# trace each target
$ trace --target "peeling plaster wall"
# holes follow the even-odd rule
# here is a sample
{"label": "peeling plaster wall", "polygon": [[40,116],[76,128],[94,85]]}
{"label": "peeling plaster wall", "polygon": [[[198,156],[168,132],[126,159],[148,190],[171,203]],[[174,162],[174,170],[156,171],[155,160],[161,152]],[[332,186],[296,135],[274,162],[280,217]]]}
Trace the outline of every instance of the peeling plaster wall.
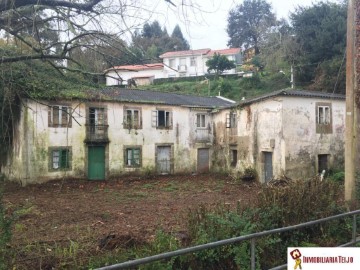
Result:
{"label": "peeling plaster wall", "polygon": [[[197,148],[209,148],[212,152],[213,128],[209,134],[209,142],[198,142],[195,135],[196,123],[196,113],[205,112],[188,108],[151,104],[145,104],[106,102],[95,102],[92,106],[106,107],[109,143],[106,147],[106,177],[109,178],[136,171],[141,172],[145,170],[154,170],[156,166],[156,145],[168,145],[172,147],[173,173],[179,173],[196,171],[197,157]],[[48,127],[48,107],[45,102],[41,104],[28,100],[23,100],[27,107],[22,108],[20,124],[17,137],[15,141],[13,154],[8,163],[3,170],[10,180],[20,181],[24,184],[43,182],[52,179],[66,177],[87,178],[87,146],[84,142],[86,138],[86,120],[88,105],[74,101],[51,103],[53,105],[71,105],[74,110],[71,128],[58,128]],[[67,146],[71,147],[71,169],[66,171],[49,171],[49,147],[63,147]],[[124,146],[142,146],[142,168],[127,168],[124,164]],[[124,107],[129,108],[141,108],[142,124],[142,129],[126,129],[123,124],[124,114]],[[157,110],[168,110],[172,112],[173,125],[172,129],[157,129],[152,126],[152,111]],[[213,125],[213,115],[207,110],[209,125]]]}
{"label": "peeling plaster wall", "polygon": [[[286,143],[285,151],[286,175],[295,179],[310,177],[317,174],[318,164],[318,155],[322,154],[326,154],[330,155],[329,165],[333,168],[343,168],[344,158],[344,143],[345,121],[345,100],[318,99],[300,98],[289,98],[284,98],[283,112],[284,126],[284,139]],[[322,102],[331,103],[332,119],[332,133],[316,133],[316,102]]]}
{"label": "peeling plaster wall", "polygon": [[241,108],[238,129],[239,136],[238,141],[239,169],[243,169],[246,167],[253,167],[257,170],[260,182],[264,182],[264,161],[263,152],[271,152],[273,156],[272,161],[274,175],[279,175],[283,169],[284,165],[282,161],[282,123],[282,101],[279,97],[274,99],[248,105]]}

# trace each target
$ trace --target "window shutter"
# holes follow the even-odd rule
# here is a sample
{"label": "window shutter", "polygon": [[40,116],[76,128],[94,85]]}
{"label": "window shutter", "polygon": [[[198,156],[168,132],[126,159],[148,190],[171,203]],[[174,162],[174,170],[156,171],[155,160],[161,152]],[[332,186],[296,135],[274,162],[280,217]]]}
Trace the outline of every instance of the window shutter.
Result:
{"label": "window shutter", "polygon": [[72,109],[71,107],[67,107],[68,117],[68,125],[67,125],[70,129],[72,126]]}
{"label": "window shutter", "polygon": [[139,113],[139,129],[142,129],[142,111],[140,108]]}
{"label": "window shutter", "polygon": [[230,113],[227,113],[226,116],[226,128],[230,128],[231,127],[230,120]]}
{"label": "window shutter", "polygon": [[157,124],[158,120],[157,122],[158,114],[156,110],[154,111],[152,111],[152,127],[157,127]]}
{"label": "window shutter", "polygon": [[169,112],[169,127],[172,127],[173,125],[173,121],[172,112]]}
{"label": "window shutter", "polygon": [[48,109],[48,127],[52,127],[53,126],[52,117],[52,106],[49,106]]}
{"label": "window shutter", "polygon": [[53,106],[52,109],[52,123],[54,127],[58,127],[60,123],[59,122],[59,106]]}

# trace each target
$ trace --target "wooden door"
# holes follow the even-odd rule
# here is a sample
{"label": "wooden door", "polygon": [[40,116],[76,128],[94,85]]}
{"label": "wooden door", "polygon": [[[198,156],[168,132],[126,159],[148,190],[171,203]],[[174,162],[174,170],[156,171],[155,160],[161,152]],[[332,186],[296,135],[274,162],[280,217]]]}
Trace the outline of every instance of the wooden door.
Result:
{"label": "wooden door", "polygon": [[91,180],[104,180],[105,178],[105,146],[89,146],[88,149],[88,179]]}
{"label": "wooden door", "polygon": [[156,159],[157,172],[161,174],[171,173],[171,146],[157,146],[157,161]]}
{"label": "wooden door", "polygon": [[272,157],[272,152],[263,152],[264,156],[264,173],[265,177],[264,177],[265,182],[267,182],[271,180],[273,176],[273,172]]}
{"label": "wooden door", "polygon": [[208,172],[209,170],[209,149],[207,148],[200,148],[198,149],[197,160],[197,171],[201,173],[204,172]]}

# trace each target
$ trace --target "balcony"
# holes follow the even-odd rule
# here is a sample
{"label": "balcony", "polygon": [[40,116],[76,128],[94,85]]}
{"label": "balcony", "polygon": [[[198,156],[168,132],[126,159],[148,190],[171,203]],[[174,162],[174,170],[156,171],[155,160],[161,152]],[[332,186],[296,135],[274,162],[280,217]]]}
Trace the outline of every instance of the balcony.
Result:
{"label": "balcony", "polygon": [[210,130],[206,128],[207,129],[197,129],[195,130],[196,138],[195,136],[196,142],[210,142],[211,140],[211,130]]}
{"label": "balcony", "polygon": [[108,125],[92,125],[86,124],[86,137],[85,142],[88,143],[105,143],[109,142],[108,135]]}

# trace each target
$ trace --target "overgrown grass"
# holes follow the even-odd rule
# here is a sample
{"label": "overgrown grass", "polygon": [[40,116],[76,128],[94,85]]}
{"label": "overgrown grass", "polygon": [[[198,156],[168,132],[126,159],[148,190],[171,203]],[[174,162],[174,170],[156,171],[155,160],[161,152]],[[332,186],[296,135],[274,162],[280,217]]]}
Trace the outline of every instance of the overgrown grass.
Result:
{"label": "overgrown grass", "polygon": [[[338,184],[330,181],[320,182],[317,178],[309,181],[301,181],[291,182],[287,187],[262,187],[259,191],[258,205],[250,208],[239,204],[235,210],[223,205],[219,205],[214,208],[203,206],[188,212],[187,241],[182,246],[202,244],[270,229],[292,225],[341,213],[346,211],[345,204],[340,200],[342,189]],[[343,219],[286,233],[274,235],[258,239],[256,248],[257,258],[257,269],[266,269],[286,262],[286,250],[287,246],[335,246],[349,241],[351,236],[351,219]],[[155,268],[151,265],[143,267],[145,269],[248,269],[250,264],[250,244],[249,241],[195,253],[164,263],[157,263]],[[271,258],[264,255],[271,254]]]}
{"label": "overgrown grass", "polygon": [[[21,252],[32,255],[42,254],[42,260],[35,262],[38,267],[40,262],[42,267],[48,266],[58,269],[90,269],[174,250],[185,247],[197,245],[271,229],[292,225],[341,213],[346,211],[345,203],[341,200],[343,189],[341,185],[333,181],[319,181],[319,179],[312,179],[308,181],[294,181],[283,187],[271,187],[265,186],[259,187],[257,204],[251,207],[238,203],[235,208],[227,204],[218,204],[212,207],[208,206],[202,206],[188,211],[186,230],[180,233],[158,231],[152,241],[147,241],[136,239],[131,236],[127,239],[119,238],[112,248],[96,248],[94,241],[87,241],[85,245],[79,240],[72,239],[59,243],[30,243],[22,248]],[[349,241],[351,236],[351,218],[348,218],[289,232],[256,239],[256,269],[267,269],[286,262],[286,247],[291,246],[336,246]],[[250,242],[246,241],[236,244],[215,248],[141,266],[137,269],[249,269],[250,261]],[[156,182],[145,190],[157,187]],[[164,189],[168,188],[172,190],[172,185],[165,185]],[[91,231],[87,237],[91,238]],[[265,255],[271,253],[271,257]]]}
{"label": "overgrown grass", "polygon": [[239,101],[244,97],[249,98],[257,96],[265,93],[290,87],[290,84],[288,80],[283,74],[279,73],[269,74],[271,73],[265,73],[263,74],[259,73],[250,78],[228,77],[221,77],[217,79],[212,78],[209,83],[204,83],[203,78],[196,79],[190,78],[192,80],[186,81],[180,80],[171,82],[145,86],[139,86],[139,88],[143,89],[160,91],[173,92],[184,94],[189,94],[203,96],[216,96],[220,94],[225,97]]}

